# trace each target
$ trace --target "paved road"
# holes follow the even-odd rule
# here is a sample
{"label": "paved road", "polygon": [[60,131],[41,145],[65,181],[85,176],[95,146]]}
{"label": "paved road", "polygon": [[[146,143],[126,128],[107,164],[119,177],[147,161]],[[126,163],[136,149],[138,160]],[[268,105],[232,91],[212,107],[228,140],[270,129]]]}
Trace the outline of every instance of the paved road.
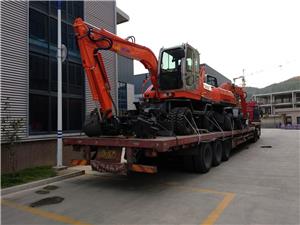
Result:
{"label": "paved road", "polygon": [[[2,224],[299,224],[299,166],[300,132],[285,130],[263,130],[261,139],[256,143],[235,152],[228,162],[223,163],[206,174],[192,174],[176,169],[165,169],[155,176],[143,175],[129,178],[119,176],[90,174],[55,183],[58,188],[45,195],[34,193],[40,188],[9,195],[2,197]],[[44,198],[54,196],[65,198],[61,203],[53,205],[47,205],[31,208],[29,204]],[[261,148],[261,146],[273,146],[270,148]]]}

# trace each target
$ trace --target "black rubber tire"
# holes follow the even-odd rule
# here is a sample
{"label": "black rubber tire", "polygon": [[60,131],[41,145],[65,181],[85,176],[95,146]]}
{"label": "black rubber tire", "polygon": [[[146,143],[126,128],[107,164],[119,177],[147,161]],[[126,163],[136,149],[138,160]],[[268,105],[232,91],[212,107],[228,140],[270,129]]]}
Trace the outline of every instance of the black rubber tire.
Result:
{"label": "black rubber tire", "polygon": [[202,127],[200,128],[208,130],[210,132],[212,132],[214,130],[214,126],[210,121],[211,114],[209,113],[208,113],[204,115],[202,119]]}
{"label": "black rubber tire", "polygon": [[174,124],[174,131],[176,135],[190,135],[194,133],[194,131],[192,127],[191,128],[191,123],[193,126],[193,117],[192,113],[190,109],[186,107],[180,107],[172,109],[172,114],[176,114],[176,116],[174,120],[173,118]]}
{"label": "black rubber tire", "polygon": [[260,139],[261,132],[261,128],[257,128],[257,133],[258,131],[257,136],[257,138]]}
{"label": "black rubber tire", "polygon": [[224,115],[224,119],[223,130],[227,131],[231,131],[233,127],[233,125],[232,120],[230,115]]}
{"label": "black rubber tire", "polygon": [[207,173],[210,169],[212,165],[213,152],[212,147],[210,143],[205,143],[200,145],[200,151],[198,155],[194,155],[193,157],[194,165],[194,171],[198,173]]}
{"label": "black rubber tire", "polygon": [[212,165],[215,166],[219,166],[222,161],[223,148],[221,147],[223,147],[221,141],[215,141],[213,144],[213,152]]}
{"label": "black rubber tire", "polygon": [[232,146],[231,140],[225,140],[227,141],[222,141],[222,150],[223,148],[222,155],[222,161],[228,161],[230,157]]}
{"label": "black rubber tire", "polygon": [[258,134],[257,130],[255,130],[253,136],[252,140],[251,138],[251,143],[253,143],[257,142],[258,138]]}
{"label": "black rubber tire", "polygon": [[193,157],[192,155],[188,155],[183,157],[183,162],[184,170],[188,171],[189,172],[194,172],[194,164]]}

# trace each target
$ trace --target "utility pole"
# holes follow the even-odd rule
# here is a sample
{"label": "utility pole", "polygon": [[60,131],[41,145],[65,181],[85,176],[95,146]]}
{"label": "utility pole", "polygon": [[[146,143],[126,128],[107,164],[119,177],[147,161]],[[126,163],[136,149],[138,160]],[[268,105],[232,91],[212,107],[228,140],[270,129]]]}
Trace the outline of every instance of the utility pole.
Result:
{"label": "utility pole", "polygon": [[57,91],[57,142],[57,160],[56,169],[58,169],[63,168],[62,161],[62,135],[63,137],[62,128],[62,53],[61,32],[61,0],[58,0],[57,3],[57,55],[57,86],[58,84]]}

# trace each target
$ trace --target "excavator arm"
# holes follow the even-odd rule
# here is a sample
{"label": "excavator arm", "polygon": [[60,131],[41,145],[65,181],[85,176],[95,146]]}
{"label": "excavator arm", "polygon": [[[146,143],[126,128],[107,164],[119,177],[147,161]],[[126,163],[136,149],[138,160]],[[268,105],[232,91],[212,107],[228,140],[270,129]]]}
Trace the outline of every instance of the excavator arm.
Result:
{"label": "excavator arm", "polygon": [[228,83],[227,82],[222,84],[221,83],[220,87],[233,93],[235,96],[236,105],[241,107],[241,110],[243,114],[243,118],[246,119],[247,119],[247,101],[246,103],[247,94],[244,87],[240,87],[234,84]]}
{"label": "excavator arm", "polygon": [[151,81],[158,95],[158,85],[157,70],[158,64],[157,59],[153,52],[149,48],[133,43],[103,29],[96,28],[83,21],[81,18],[77,18],[73,25],[82,60],[82,64],[86,72],[93,99],[99,103],[101,107],[100,110],[102,119],[109,119],[113,117],[113,109],[114,103],[110,93],[110,86],[108,76],[106,72],[101,53],[100,50],[108,50],[131,59],[139,60],[149,71]]}

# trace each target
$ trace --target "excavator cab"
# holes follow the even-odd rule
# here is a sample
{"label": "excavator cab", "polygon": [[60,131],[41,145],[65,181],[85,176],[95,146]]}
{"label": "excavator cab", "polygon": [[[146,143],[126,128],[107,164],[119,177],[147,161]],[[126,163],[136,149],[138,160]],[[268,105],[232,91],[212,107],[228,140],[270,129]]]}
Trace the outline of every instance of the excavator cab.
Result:
{"label": "excavator cab", "polygon": [[199,55],[198,51],[188,44],[181,44],[183,45],[170,48],[163,48],[160,50],[159,63],[159,72],[158,76],[159,80],[159,89],[163,91],[164,90],[173,90],[177,89],[190,90],[195,90],[198,86],[200,64],[199,61]]}

